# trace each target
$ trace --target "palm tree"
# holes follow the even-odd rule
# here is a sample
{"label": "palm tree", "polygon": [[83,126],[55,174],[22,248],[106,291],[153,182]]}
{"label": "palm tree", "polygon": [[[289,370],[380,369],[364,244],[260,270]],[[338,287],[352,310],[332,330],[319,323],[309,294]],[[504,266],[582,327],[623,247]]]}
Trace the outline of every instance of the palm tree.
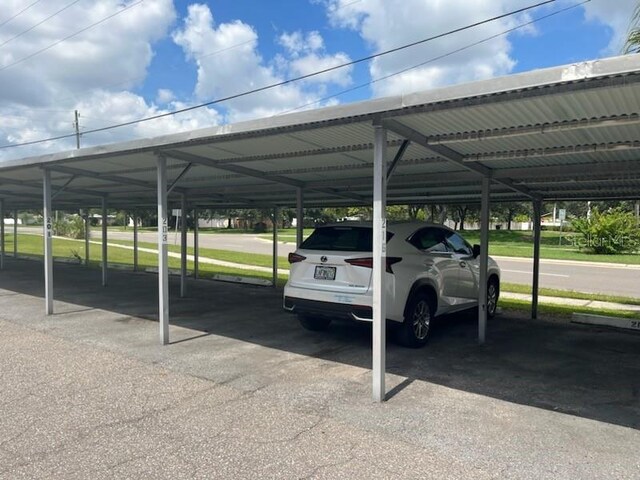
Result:
{"label": "palm tree", "polygon": [[640,1],[636,6],[630,23],[630,27],[627,39],[624,48],[624,54],[633,53],[640,53]]}

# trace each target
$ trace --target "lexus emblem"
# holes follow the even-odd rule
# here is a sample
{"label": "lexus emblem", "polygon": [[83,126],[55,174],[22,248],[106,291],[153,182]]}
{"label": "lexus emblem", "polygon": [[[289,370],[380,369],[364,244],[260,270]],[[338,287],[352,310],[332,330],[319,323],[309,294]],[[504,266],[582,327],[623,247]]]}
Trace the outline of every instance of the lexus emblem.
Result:
{"label": "lexus emblem", "polygon": [[328,259],[326,256],[322,256],[320,259],[322,263],[326,263]]}

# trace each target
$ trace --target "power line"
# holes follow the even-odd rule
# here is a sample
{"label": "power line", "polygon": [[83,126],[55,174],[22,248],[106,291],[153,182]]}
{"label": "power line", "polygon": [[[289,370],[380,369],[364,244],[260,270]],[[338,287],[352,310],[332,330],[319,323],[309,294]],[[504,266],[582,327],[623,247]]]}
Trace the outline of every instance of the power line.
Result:
{"label": "power line", "polygon": [[581,6],[592,0],[583,0],[581,3],[574,4],[551,13],[534,19],[498,33],[438,56],[434,57],[422,62],[392,73],[366,82],[330,95],[279,113],[273,116],[283,115],[294,112],[316,104],[318,104],[345,94],[358,90],[401,74],[411,70],[415,69],[461,52],[523,28],[554,16]]}
{"label": "power line", "polygon": [[[440,34],[374,54],[341,64],[310,73],[246,91],[188,107],[148,117],[85,131],[85,135],[93,133],[97,133],[166,117],[190,111],[239,98],[289,84],[326,73],[342,68],[365,62],[383,56],[438,39],[507,17],[553,3],[558,0],[546,0],[536,4],[493,17],[445,32]],[[18,144],[2,145],[0,149],[11,148],[58,140],[73,137],[75,133],[26,142]]]}
{"label": "power line", "polygon": [[27,56],[13,62],[0,68],[0,72],[21,63],[42,53],[96,26],[126,11],[127,10],[136,6],[143,2],[145,0],[138,0],[138,1],[125,7],[118,11],[90,25],[47,46]]}
{"label": "power line", "polygon": [[54,13],[27,29],[19,33],[0,44],[0,47],[2,47],[10,42],[31,31],[69,8],[82,0],[75,0],[73,1]]}
{"label": "power line", "polygon": [[200,55],[201,56],[195,57],[193,57],[197,60],[198,60],[219,54],[253,42],[254,38],[249,40],[245,41],[225,48],[215,51]]}
{"label": "power line", "polygon": [[35,5],[41,1],[42,0],[37,0],[32,3],[18,12],[1,23],[0,24],[0,28],[23,13],[27,10]]}

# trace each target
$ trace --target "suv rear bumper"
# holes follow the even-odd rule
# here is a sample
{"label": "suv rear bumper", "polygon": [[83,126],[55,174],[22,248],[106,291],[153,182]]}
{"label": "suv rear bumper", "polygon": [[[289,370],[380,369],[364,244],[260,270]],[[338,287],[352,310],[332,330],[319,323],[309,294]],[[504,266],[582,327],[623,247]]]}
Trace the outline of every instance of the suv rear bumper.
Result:
{"label": "suv rear bumper", "polygon": [[285,295],[283,303],[283,307],[285,310],[297,313],[305,313],[315,315],[352,319],[363,321],[372,321],[372,306],[338,303],[304,299]]}

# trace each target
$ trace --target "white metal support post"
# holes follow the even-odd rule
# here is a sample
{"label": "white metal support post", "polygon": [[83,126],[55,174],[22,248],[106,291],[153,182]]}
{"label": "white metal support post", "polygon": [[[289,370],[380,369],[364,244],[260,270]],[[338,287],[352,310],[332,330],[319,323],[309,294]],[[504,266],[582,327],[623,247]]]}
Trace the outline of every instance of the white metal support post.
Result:
{"label": "white metal support post", "polygon": [[17,258],[18,233],[17,224],[18,226],[18,210],[14,208],[14,216],[13,237],[13,259]]}
{"label": "white metal support post", "polygon": [[195,205],[193,209],[194,229],[193,235],[194,251],[194,274],[194,279],[198,279],[199,275],[199,242],[198,244],[199,236],[199,224],[198,226],[199,218],[198,209]]}
{"label": "white metal support post", "polygon": [[4,200],[0,198],[0,270],[4,270],[5,243],[5,239],[4,210]]}
{"label": "white metal support post", "polygon": [[157,197],[158,219],[158,271],[159,293],[159,316],[160,338],[161,344],[165,345],[169,343],[169,288],[168,284],[169,280],[168,269],[168,228],[167,205],[167,163],[165,157],[160,155],[156,157],[157,169]]}
{"label": "white metal support post", "polygon": [[490,183],[491,179],[487,176],[483,176],[482,181],[481,208],[480,261],[479,285],[478,294],[478,306],[479,322],[478,326],[479,338],[479,343],[484,345],[486,337],[487,313],[487,292],[488,270],[489,231],[490,201]]}
{"label": "white metal support post", "polygon": [[90,256],[90,221],[89,210],[87,209],[85,216],[85,266],[89,268]]}
{"label": "white metal support post", "polygon": [[374,161],[373,168],[374,172],[373,199],[373,321],[372,348],[372,397],[375,402],[381,402],[385,400],[386,392],[385,380],[386,366],[386,314],[385,283],[386,261],[386,197],[387,175],[386,157],[387,137],[386,130],[380,125],[374,125]]}
{"label": "white metal support post", "polygon": [[132,211],[133,219],[133,268],[134,272],[138,272],[138,266],[139,262],[138,255],[138,218],[139,218],[137,210]]}
{"label": "white metal support post", "polygon": [[102,278],[102,286],[105,287],[107,286],[107,258],[108,253],[107,246],[107,202],[106,197],[102,197],[101,208],[101,216],[102,246],[101,256]]}
{"label": "white metal support post", "polygon": [[299,248],[303,240],[303,225],[304,221],[303,198],[303,191],[301,187],[297,187],[296,194],[296,246]]}
{"label": "white metal support post", "polygon": [[181,214],[180,218],[181,236],[181,263],[180,286],[180,297],[183,298],[187,296],[187,203],[186,194],[181,194]]}
{"label": "white metal support post", "polygon": [[52,242],[53,231],[52,228],[52,198],[51,175],[50,171],[45,169],[43,172],[43,195],[44,199],[43,206],[44,228],[44,265],[45,287],[45,310],[47,316],[53,314],[53,265]]}
{"label": "white metal support post", "polygon": [[536,199],[533,203],[533,235],[534,241],[533,264],[532,293],[531,318],[536,320],[538,311],[539,286],[540,258],[541,223],[541,218],[542,202]]}
{"label": "white metal support post", "polygon": [[273,210],[273,237],[272,241],[273,247],[272,270],[272,285],[274,288],[277,287],[278,273],[278,228],[279,210],[276,206]]}

